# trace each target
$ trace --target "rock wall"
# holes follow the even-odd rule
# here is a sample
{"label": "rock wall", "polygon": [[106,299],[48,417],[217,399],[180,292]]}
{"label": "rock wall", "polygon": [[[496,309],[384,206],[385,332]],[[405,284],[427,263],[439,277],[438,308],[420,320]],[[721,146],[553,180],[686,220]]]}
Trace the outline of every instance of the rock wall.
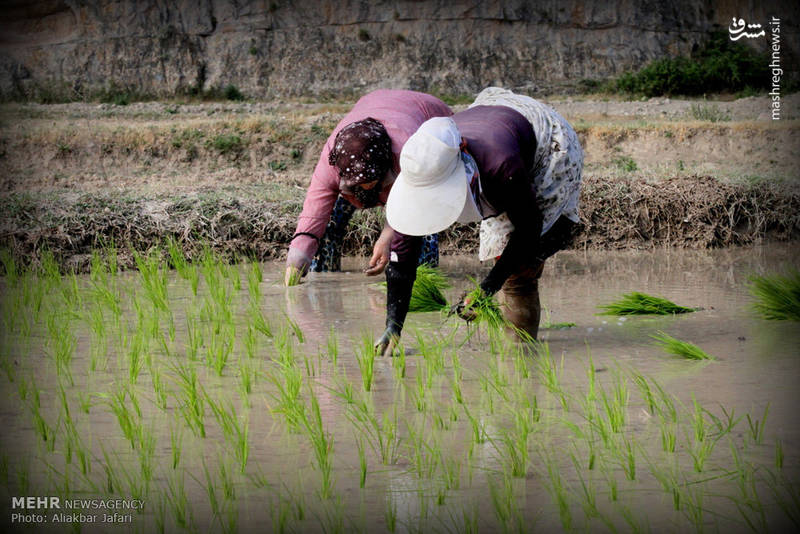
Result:
{"label": "rock wall", "polygon": [[[784,68],[797,72],[800,3],[794,0],[760,2],[755,0],[710,0],[698,1],[624,0],[615,4],[597,0],[552,0],[548,2],[436,0],[432,1],[306,0],[61,0],[6,0],[0,8],[0,94],[7,97],[38,94],[85,95],[103,88],[115,87],[143,94],[163,95],[235,85],[248,96],[256,97],[341,94],[381,87],[392,87],[452,93],[470,93],[492,84],[533,92],[574,85],[583,78],[601,79],[634,69],[655,58],[689,53],[715,29],[726,29],[733,16],[764,24],[773,16],[781,17]],[[766,50],[767,38],[747,43]]]}

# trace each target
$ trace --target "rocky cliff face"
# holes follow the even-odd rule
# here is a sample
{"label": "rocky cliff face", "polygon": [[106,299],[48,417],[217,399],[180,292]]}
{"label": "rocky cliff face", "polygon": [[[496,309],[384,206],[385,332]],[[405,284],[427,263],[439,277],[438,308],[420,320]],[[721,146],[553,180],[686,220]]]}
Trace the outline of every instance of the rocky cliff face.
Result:
{"label": "rocky cliff face", "polygon": [[[533,92],[576,83],[583,78],[604,78],[641,67],[647,61],[667,55],[687,54],[714,29],[726,29],[733,15],[764,24],[773,16],[781,18],[784,67],[797,70],[799,5],[795,0],[760,2],[749,0],[710,0],[698,1],[624,0],[615,4],[599,0],[519,1],[464,1],[274,0],[7,0],[0,9],[0,93],[7,96],[54,92],[84,94],[111,86],[146,94],[166,95],[194,89],[206,90],[233,84],[249,96],[304,95],[320,96],[391,87],[466,94],[492,84]],[[766,40],[748,43],[766,50]]]}

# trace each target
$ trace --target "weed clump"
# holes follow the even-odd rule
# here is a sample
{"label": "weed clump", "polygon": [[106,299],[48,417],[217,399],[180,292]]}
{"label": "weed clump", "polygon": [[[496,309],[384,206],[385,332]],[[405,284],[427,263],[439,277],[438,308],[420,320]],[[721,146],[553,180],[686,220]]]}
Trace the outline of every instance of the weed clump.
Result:
{"label": "weed clump", "polygon": [[753,276],[749,278],[749,293],[757,300],[752,304],[755,311],[763,318],[769,320],[785,320],[800,321],[800,270],[792,269],[786,275]]}
{"label": "weed clump", "polygon": [[661,331],[656,334],[649,336],[656,340],[655,344],[662,348],[666,352],[688,359],[697,360],[713,360],[715,358],[704,351],[696,345],[677,339]]}
{"label": "weed clump", "polygon": [[604,311],[597,315],[665,315],[687,313],[695,311],[694,309],[678,305],[664,298],[649,295],[639,292],[633,292],[628,294],[624,294],[622,298],[618,300],[608,304],[600,306]]}

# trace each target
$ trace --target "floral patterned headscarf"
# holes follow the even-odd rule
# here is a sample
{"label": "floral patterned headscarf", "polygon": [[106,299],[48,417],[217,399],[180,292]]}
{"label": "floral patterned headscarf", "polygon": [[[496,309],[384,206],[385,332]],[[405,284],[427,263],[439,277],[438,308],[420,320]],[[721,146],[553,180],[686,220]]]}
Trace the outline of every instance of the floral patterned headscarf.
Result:
{"label": "floral patterned headscarf", "polygon": [[329,164],[337,168],[340,179],[340,184],[343,189],[351,189],[355,186],[377,180],[381,183],[392,166],[391,140],[383,125],[377,120],[372,117],[346,125],[336,136],[334,145],[329,154]]}

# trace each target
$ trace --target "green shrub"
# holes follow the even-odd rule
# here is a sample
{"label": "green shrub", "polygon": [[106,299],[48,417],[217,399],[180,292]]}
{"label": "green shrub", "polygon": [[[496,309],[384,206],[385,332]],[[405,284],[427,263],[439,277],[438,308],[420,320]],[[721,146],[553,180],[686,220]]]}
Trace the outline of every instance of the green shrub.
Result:
{"label": "green shrub", "polygon": [[749,88],[753,90],[760,88],[767,88],[769,83],[767,55],[758,53],[743,44],[731,41],[725,32],[715,32],[704,46],[690,58],[683,57],[659,59],[650,63],[636,73],[625,73],[616,80],[616,90],[620,92],[643,94],[648,97],[675,94],[692,95],[728,91],[735,92]]}
{"label": "green shrub", "polygon": [[240,91],[235,85],[229,84],[224,89],[224,95],[227,100],[235,101],[239,101],[244,100],[244,95]]}
{"label": "green shrub", "polygon": [[631,156],[619,156],[612,159],[612,163],[617,166],[621,170],[627,172],[632,172],[637,170],[638,166]]}
{"label": "green shrub", "polygon": [[240,151],[243,147],[243,142],[240,136],[233,134],[219,134],[211,140],[211,146],[222,154]]}

